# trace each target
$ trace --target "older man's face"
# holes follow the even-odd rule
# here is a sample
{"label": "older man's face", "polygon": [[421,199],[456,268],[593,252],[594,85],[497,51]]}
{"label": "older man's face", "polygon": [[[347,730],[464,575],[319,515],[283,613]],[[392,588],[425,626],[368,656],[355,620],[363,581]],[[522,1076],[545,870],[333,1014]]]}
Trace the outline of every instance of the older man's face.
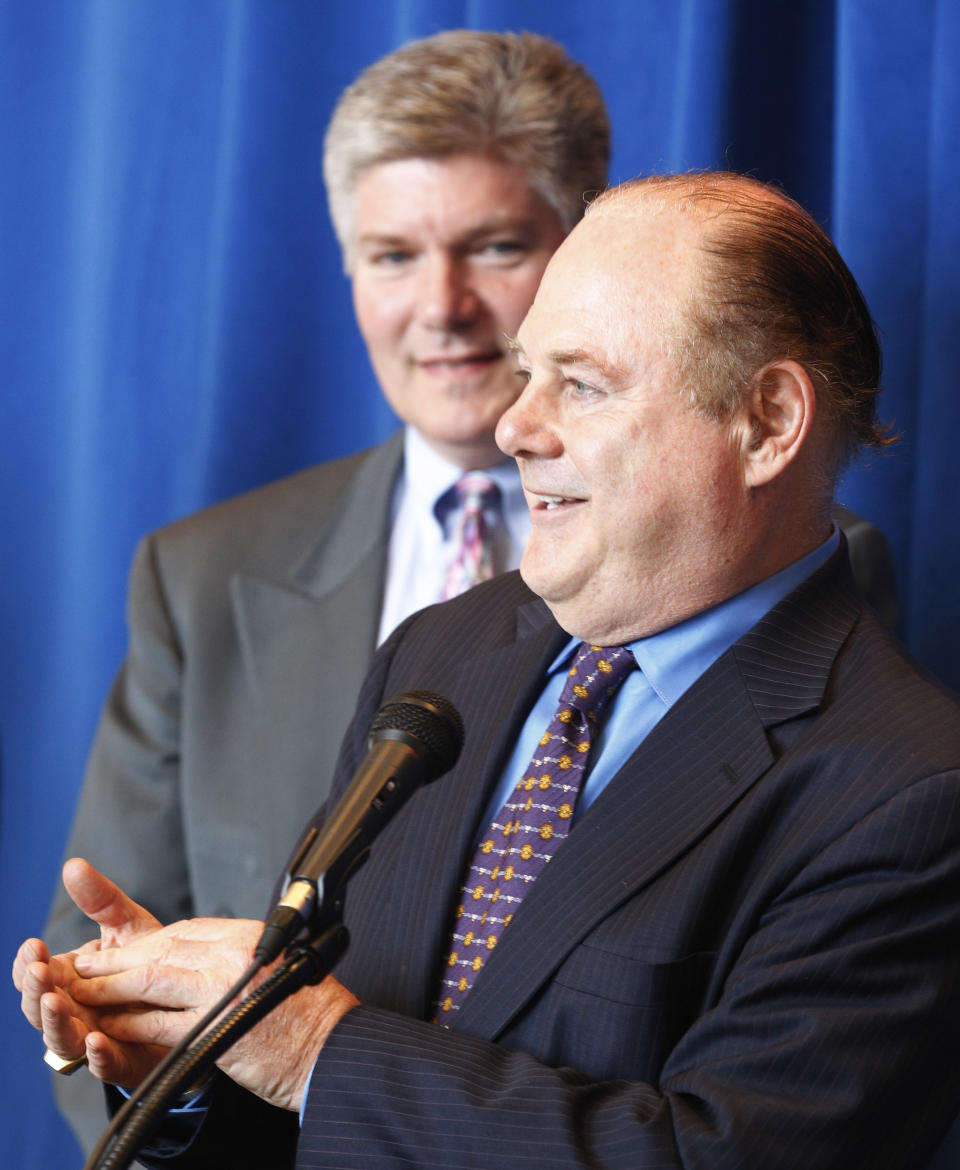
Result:
{"label": "older man's face", "polygon": [[702,261],[696,224],[672,211],[657,213],[640,205],[624,211],[599,209],[575,229],[548,266],[534,304],[519,331],[519,360],[528,381],[521,397],[500,421],[497,438],[503,450],[517,458],[532,518],[532,531],[520,570],[527,583],[545,599],[563,628],[583,638],[606,644],[622,642],[669,626],[738,590],[737,547],[745,533],[747,492],[743,475],[741,426],[698,418],[686,407],[673,363],[662,341],[667,334],[682,331],[682,308]]}
{"label": "older man's face", "polygon": [[547,262],[565,233],[558,214],[530,187],[522,170],[481,156],[465,154],[443,159],[408,159],[376,165],[362,174],[357,184],[352,274],[355,311],[371,360],[386,397],[400,418],[416,427],[439,453],[464,468],[488,466],[502,458],[493,439],[496,422],[520,391],[515,363],[504,338],[515,333],[529,307]]}

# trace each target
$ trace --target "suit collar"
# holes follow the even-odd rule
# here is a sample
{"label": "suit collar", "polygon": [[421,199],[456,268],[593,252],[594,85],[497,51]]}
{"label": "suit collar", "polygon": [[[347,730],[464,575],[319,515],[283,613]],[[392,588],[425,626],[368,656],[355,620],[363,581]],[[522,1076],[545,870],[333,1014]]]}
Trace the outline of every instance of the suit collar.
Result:
{"label": "suit collar", "polygon": [[863,605],[851,573],[845,538],[841,535],[841,546],[823,566],[759,621],[732,649],[755,710],[764,727],[769,728],[816,709],[822,701],[837,653],[849,635]]}

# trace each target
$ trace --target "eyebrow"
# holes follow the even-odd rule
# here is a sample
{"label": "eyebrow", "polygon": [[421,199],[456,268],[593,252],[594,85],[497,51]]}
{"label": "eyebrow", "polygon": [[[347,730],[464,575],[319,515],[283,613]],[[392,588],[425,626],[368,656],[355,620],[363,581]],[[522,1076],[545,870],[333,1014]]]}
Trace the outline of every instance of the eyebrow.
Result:
{"label": "eyebrow", "polygon": [[[557,350],[548,352],[546,356],[550,363],[556,366],[583,365],[588,366],[611,378],[622,377],[623,371],[619,365],[603,361],[594,353],[581,347],[568,350]],[[507,349],[517,355],[525,355],[525,351],[515,336],[505,335],[505,342]]]}
{"label": "eyebrow", "polygon": [[[501,232],[513,232],[524,233],[534,239],[538,235],[536,222],[532,216],[508,216],[495,214],[486,220],[472,227],[455,241],[459,246],[468,245],[477,240]],[[409,238],[409,233],[378,231],[374,229],[357,236],[357,244],[391,245],[406,242]]]}

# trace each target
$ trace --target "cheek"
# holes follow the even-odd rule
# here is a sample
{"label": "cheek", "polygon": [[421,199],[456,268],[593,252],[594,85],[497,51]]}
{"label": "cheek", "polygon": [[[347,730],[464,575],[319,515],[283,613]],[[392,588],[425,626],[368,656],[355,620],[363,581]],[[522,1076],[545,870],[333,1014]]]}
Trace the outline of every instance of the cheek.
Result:
{"label": "cheek", "polygon": [[545,264],[499,277],[491,277],[484,289],[484,299],[499,328],[506,334],[513,336],[517,333],[533,302]]}
{"label": "cheek", "polygon": [[666,531],[675,526],[678,512],[685,511],[685,486],[677,479],[686,475],[684,467],[673,462],[661,444],[650,442],[651,437],[643,428],[633,427],[627,419],[622,419],[616,442],[599,445],[597,454],[591,460],[590,490],[595,506],[593,520],[598,529],[602,529],[607,552],[634,555],[638,549],[660,544]]}
{"label": "cheek", "polygon": [[364,341],[370,351],[382,351],[402,338],[408,314],[405,304],[406,299],[399,290],[360,287],[355,283],[353,293],[354,310],[359,330]]}

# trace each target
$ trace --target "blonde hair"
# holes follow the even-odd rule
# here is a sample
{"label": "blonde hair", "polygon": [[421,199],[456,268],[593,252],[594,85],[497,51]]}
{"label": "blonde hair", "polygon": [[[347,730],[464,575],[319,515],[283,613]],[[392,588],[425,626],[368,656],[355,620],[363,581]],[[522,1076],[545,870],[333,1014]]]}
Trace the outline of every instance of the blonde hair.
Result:
{"label": "blonde hair", "polygon": [[568,231],[581,217],[587,201],[605,187],[610,148],[610,127],[602,95],[592,77],[553,40],[534,34],[453,30],[408,43],[368,67],[341,95],[325,135],[323,170],[333,226],[349,268],[356,181],[364,170],[378,164],[408,158],[437,158],[462,153],[481,154],[523,168],[533,188],[556,210]]}

